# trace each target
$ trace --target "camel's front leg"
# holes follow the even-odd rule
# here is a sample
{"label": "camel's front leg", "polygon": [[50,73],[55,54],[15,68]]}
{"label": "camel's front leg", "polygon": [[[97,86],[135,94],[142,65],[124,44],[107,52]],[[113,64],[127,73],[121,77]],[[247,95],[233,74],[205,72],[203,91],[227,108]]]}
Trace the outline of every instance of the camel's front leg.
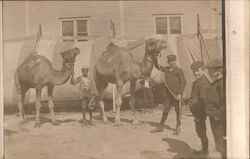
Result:
{"label": "camel's front leg", "polygon": [[120,114],[120,108],[122,104],[122,93],[123,83],[121,82],[117,82],[117,90],[116,105],[116,109],[115,124],[113,124],[119,126],[121,125]]}
{"label": "camel's front leg", "polygon": [[41,89],[43,88],[40,87],[38,88],[36,88],[36,117],[35,121],[36,119],[35,123],[35,127],[40,127],[41,123],[40,124],[40,119],[39,114],[40,116],[41,101]]}
{"label": "camel's front leg", "polygon": [[53,84],[49,84],[47,85],[48,91],[48,106],[50,110],[52,120],[52,124],[55,125],[59,125],[60,123],[55,119],[54,110],[54,105],[52,97],[54,85]]}
{"label": "camel's front leg", "polygon": [[140,124],[140,123],[136,116],[135,105],[135,92],[136,84],[136,80],[131,80],[130,83],[130,95],[129,102],[131,110],[132,110],[133,120],[132,124],[137,125],[135,124]]}

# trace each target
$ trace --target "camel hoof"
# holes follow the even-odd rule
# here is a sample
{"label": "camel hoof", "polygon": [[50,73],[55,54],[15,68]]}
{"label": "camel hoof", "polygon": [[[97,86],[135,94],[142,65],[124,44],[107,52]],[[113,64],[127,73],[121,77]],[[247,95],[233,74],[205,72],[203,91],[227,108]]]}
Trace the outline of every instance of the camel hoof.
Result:
{"label": "camel hoof", "polygon": [[88,122],[85,120],[83,120],[82,123],[82,127],[88,126]]}
{"label": "camel hoof", "polygon": [[23,126],[29,122],[30,121],[25,120],[21,120],[23,121],[20,121],[19,125]]}
{"label": "camel hoof", "polygon": [[40,122],[36,122],[34,126],[36,128],[41,127],[41,123]]}
{"label": "camel hoof", "polygon": [[175,135],[179,135],[181,132],[181,131],[180,127],[177,127],[173,134]]}
{"label": "camel hoof", "polygon": [[109,123],[109,122],[107,118],[103,118],[103,124],[105,124],[105,125]]}
{"label": "camel hoof", "polygon": [[58,120],[54,120],[56,121],[52,121],[52,124],[55,126],[57,126],[61,124]]}
{"label": "camel hoof", "polygon": [[113,126],[122,126],[122,123],[119,121],[115,121],[113,124]]}
{"label": "camel hoof", "polygon": [[97,126],[91,121],[87,121],[89,126]]}
{"label": "camel hoof", "polygon": [[138,120],[133,120],[132,125],[141,125],[142,123]]}

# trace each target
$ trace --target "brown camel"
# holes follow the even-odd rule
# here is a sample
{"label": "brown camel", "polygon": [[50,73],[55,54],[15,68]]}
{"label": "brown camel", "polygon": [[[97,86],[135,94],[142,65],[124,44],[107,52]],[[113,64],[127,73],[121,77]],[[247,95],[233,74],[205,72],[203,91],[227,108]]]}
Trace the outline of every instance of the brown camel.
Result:
{"label": "brown camel", "polygon": [[47,85],[48,91],[48,104],[52,118],[52,125],[57,125],[60,123],[55,119],[53,107],[54,107],[52,96],[54,85],[61,85],[68,81],[70,77],[74,70],[74,64],[77,56],[81,51],[77,48],[73,48],[68,50],[61,53],[63,60],[63,65],[61,70],[55,70],[52,66],[51,62],[45,57],[40,55],[35,54],[29,56],[17,69],[15,75],[15,80],[19,98],[18,106],[19,114],[22,118],[22,122],[26,120],[23,106],[24,102],[25,94],[29,88],[36,88],[36,104],[35,102],[36,110],[36,120],[35,127],[40,127],[40,121],[39,117],[41,104],[41,92],[43,87]]}
{"label": "brown camel", "polygon": [[115,46],[112,42],[108,47],[106,51],[102,55],[98,62],[96,64],[94,70],[94,77],[95,83],[98,93],[98,98],[101,110],[102,119],[104,122],[108,122],[106,115],[105,115],[103,99],[104,91],[108,84],[109,83],[116,84],[117,88],[116,104],[116,108],[115,125],[121,125],[120,116],[120,107],[122,103],[122,93],[123,85],[128,81],[130,81],[130,107],[132,111],[133,115],[133,120],[132,124],[138,124],[139,122],[136,117],[135,108],[135,99],[134,99],[136,83],[137,79],[138,79],[150,76],[154,65],[158,67],[158,61],[157,57],[162,49],[166,49],[166,43],[164,40],[160,40],[151,38],[146,40],[146,44],[145,53],[143,60],[139,63],[135,61],[128,49],[123,48]]}

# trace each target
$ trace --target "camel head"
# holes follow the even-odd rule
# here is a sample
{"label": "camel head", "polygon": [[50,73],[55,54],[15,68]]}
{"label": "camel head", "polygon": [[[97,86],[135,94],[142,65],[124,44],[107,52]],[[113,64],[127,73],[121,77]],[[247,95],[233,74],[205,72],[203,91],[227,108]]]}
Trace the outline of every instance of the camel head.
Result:
{"label": "camel head", "polygon": [[158,57],[160,54],[162,50],[167,48],[167,42],[164,40],[152,38],[150,38],[146,40],[146,44],[145,53],[151,57],[155,66],[158,67]]}
{"label": "camel head", "polygon": [[61,52],[61,55],[63,59],[63,70],[66,71],[70,71],[72,74],[74,70],[75,59],[76,61],[76,56],[80,54],[80,49],[75,47],[76,48],[72,48],[63,52]]}

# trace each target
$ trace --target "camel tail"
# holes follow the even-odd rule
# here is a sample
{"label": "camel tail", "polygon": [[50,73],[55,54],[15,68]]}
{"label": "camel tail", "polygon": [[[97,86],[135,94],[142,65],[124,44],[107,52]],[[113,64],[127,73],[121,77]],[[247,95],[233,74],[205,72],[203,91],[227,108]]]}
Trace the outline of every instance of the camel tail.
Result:
{"label": "camel tail", "polygon": [[19,93],[21,92],[21,87],[19,77],[17,71],[15,74],[15,84],[16,88]]}
{"label": "camel tail", "polygon": [[96,77],[97,73],[96,69],[96,65],[94,65],[92,74],[93,82],[92,81],[93,85],[93,90],[96,95],[98,94],[97,88],[96,85]]}

